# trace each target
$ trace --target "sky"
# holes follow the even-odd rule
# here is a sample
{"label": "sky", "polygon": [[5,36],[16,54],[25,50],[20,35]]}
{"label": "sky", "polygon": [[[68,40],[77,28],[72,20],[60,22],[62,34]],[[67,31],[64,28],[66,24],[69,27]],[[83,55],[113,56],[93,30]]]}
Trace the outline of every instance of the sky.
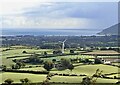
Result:
{"label": "sky", "polygon": [[30,28],[35,29],[104,29],[118,23],[118,0],[84,0],[84,3],[83,0],[66,0],[66,2],[58,0],[35,0],[0,0],[0,27],[4,29],[32,29]]}

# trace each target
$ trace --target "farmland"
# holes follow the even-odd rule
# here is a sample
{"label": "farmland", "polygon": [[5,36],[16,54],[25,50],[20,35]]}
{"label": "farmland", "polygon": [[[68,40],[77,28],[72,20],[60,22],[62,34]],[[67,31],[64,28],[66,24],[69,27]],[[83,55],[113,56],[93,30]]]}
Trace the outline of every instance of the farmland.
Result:
{"label": "farmland", "polygon": [[[73,63],[74,67],[75,66],[73,70],[71,71],[68,69],[62,70],[58,70],[55,68],[51,69],[50,72],[50,73],[55,74],[57,73],[58,75],[53,76],[49,82],[55,82],[74,83],[80,83],[82,82],[82,78],[86,77],[84,76],[78,76],[80,75],[92,76],[96,71],[96,69],[99,69],[103,71],[102,73],[103,75],[108,74],[111,74],[109,75],[107,76],[110,77],[114,78],[114,76],[119,77],[118,74],[119,76],[118,72],[119,68],[115,66],[100,64],[89,64],[91,65],[80,63],[76,62],[78,63]],[[2,51],[8,49],[9,48],[1,48],[2,56],[2,64],[8,66],[6,67],[11,68],[11,65],[16,63],[11,60],[18,59],[24,59],[28,58],[32,55],[35,54],[39,54],[39,57],[41,53],[42,55],[45,50],[48,54],[52,54],[53,49],[45,49],[27,48],[23,48],[25,47],[20,48],[20,46],[12,46],[14,47],[10,47],[10,49],[6,51]],[[30,81],[30,82],[34,83],[43,82],[46,78],[47,74],[34,74],[30,73],[8,72],[1,72],[0,75],[2,77],[2,81],[1,79],[0,83],[4,83],[5,80],[9,78],[13,79],[14,81],[14,83],[20,83],[20,79],[28,78]],[[61,58],[72,59],[77,59],[81,58],[82,59],[94,59],[94,56],[90,55],[83,55],[80,54],[76,55],[71,55],[59,56],[61,55],[51,57],[49,58],[40,58],[44,61],[53,61],[51,60],[56,59],[58,61],[60,61]],[[36,65],[28,63],[24,68],[20,68],[19,70],[26,71],[46,71],[46,69],[44,69],[42,64],[38,64]],[[99,83],[115,83],[119,81],[116,79],[110,79],[102,78],[98,78],[96,82]],[[61,74],[62,74],[77,75],[77,76],[61,76]],[[68,48],[65,52],[65,53],[69,53]],[[112,63],[115,65],[120,65],[117,63]],[[23,53],[23,51],[25,51],[28,53]],[[74,51],[78,53],[80,51]],[[113,75],[110,73],[116,73]],[[95,51],[98,52],[100,51]],[[113,50],[112,52],[114,52]]]}
{"label": "farmland", "polygon": [[[20,83],[20,79],[28,77],[26,78],[28,78],[32,81],[31,82],[35,83],[36,82],[42,82],[46,77],[46,75],[43,75],[39,74],[41,75],[31,74],[21,73],[23,74],[19,73],[6,73],[8,72],[2,74],[3,78],[2,76],[2,81],[0,82],[4,82],[5,79],[10,78],[11,78],[12,75],[12,79],[13,79],[15,83]],[[54,76],[51,80],[50,82],[60,82],[75,83],[80,83],[81,82],[83,77],[70,77],[58,76]],[[96,81],[99,83],[104,83],[102,82],[106,83],[110,82],[108,83],[114,83],[118,81],[117,79],[112,80],[114,79],[102,79],[100,78]]]}

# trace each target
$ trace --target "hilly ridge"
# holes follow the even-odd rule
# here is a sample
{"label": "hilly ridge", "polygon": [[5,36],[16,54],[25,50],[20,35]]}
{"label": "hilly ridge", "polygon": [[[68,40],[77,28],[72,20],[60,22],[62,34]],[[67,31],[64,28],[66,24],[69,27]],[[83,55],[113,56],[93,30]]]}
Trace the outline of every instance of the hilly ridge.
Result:
{"label": "hilly ridge", "polygon": [[96,34],[101,35],[120,35],[119,33],[120,27],[120,23],[118,24],[116,24],[110,27],[109,27],[98,33]]}

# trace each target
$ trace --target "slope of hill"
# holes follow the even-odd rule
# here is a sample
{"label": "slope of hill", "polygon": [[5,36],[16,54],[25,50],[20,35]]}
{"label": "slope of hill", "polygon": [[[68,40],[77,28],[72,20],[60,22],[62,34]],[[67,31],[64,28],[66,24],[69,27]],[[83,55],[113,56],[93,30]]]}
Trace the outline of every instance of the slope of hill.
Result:
{"label": "slope of hill", "polygon": [[120,29],[120,23],[118,24],[116,24],[106,29],[105,29],[101,32],[100,32],[96,34],[103,35],[120,35],[119,33]]}

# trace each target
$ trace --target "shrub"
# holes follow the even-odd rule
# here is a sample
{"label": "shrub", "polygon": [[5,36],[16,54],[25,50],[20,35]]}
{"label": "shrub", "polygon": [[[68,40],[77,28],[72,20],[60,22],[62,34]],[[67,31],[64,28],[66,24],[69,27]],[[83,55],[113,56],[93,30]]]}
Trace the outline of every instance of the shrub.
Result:
{"label": "shrub", "polygon": [[11,79],[5,79],[7,80],[3,81],[9,85],[11,85],[14,81]]}
{"label": "shrub", "polygon": [[25,51],[21,52],[24,53],[28,53]]}

